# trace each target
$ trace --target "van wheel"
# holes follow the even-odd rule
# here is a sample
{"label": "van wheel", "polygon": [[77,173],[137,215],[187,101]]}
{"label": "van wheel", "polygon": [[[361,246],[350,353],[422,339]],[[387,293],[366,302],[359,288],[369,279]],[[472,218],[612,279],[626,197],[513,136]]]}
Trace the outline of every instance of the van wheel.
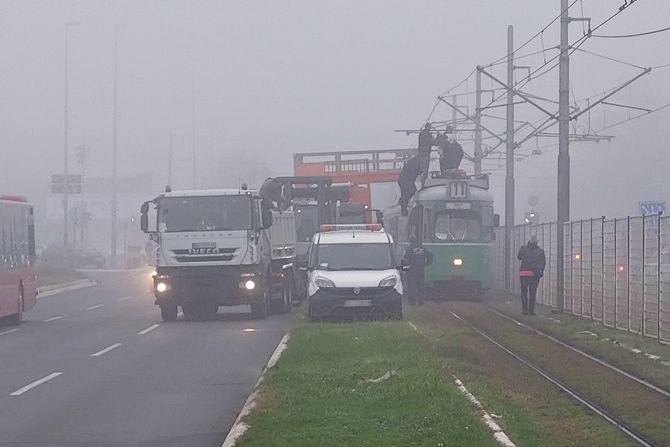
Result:
{"label": "van wheel", "polygon": [[178,307],[176,304],[170,303],[164,303],[160,305],[161,315],[163,321],[167,322],[171,322],[177,320]]}
{"label": "van wheel", "polygon": [[266,289],[261,297],[259,297],[250,303],[252,317],[255,319],[266,319],[268,312],[268,307],[269,293],[266,287]]}
{"label": "van wheel", "polygon": [[284,284],[283,297],[283,302],[284,306],[283,309],[283,313],[290,313],[292,309],[293,299],[293,288],[290,283]]}

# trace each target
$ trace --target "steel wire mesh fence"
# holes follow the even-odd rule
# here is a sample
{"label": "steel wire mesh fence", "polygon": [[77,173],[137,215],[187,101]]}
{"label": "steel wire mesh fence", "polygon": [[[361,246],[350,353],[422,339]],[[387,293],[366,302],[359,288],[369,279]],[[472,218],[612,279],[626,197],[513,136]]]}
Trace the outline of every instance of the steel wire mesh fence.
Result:
{"label": "steel wire mesh fence", "polygon": [[[655,338],[662,342],[670,343],[670,216],[649,215],[615,219],[600,218],[568,222],[561,228],[555,223],[519,225],[514,227],[510,234],[511,245],[509,271],[505,273],[504,252],[504,228],[497,229],[492,264],[495,268],[495,282],[498,288],[504,289],[506,273],[510,279],[509,293],[519,294],[518,267],[517,252],[532,236],[536,236],[546,255],[546,267],[544,276],[538,290],[537,302],[555,308],[557,304],[557,264],[562,261],[564,269],[564,311],[585,318],[600,322],[604,325]],[[564,250],[563,259],[559,259],[557,254],[559,230],[564,234]]]}

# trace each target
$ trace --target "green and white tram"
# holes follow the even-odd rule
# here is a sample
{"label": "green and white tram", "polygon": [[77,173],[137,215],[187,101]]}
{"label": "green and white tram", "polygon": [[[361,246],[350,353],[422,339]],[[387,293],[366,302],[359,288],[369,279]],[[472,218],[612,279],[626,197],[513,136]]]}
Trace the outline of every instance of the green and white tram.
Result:
{"label": "green and white tram", "polygon": [[417,192],[410,203],[408,216],[402,216],[399,205],[384,212],[384,224],[396,243],[397,257],[401,258],[412,236],[422,240],[424,246],[429,247],[435,257],[433,263],[426,268],[425,279],[429,297],[436,299],[480,298],[493,284],[493,267],[490,262],[494,241],[494,227],[499,226],[499,216],[494,214],[492,195],[489,191],[489,179],[487,175],[432,178],[427,179],[424,187]]}

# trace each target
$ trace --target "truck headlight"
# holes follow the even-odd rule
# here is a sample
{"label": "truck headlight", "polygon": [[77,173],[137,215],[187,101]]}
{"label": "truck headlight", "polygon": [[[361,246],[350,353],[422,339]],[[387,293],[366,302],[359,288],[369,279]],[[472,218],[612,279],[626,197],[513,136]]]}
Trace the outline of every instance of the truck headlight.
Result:
{"label": "truck headlight", "polygon": [[455,267],[459,267],[463,266],[464,261],[460,258],[456,258],[453,260],[453,264]]}
{"label": "truck headlight", "polygon": [[319,288],[334,288],[335,286],[334,282],[332,280],[325,278],[321,277],[317,277],[314,282],[315,286]]}
{"label": "truck headlight", "polygon": [[389,277],[382,279],[379,284],[379,287],[395,287],[397,283],[397,278],[394,276],[389,276]]}
{"label": "truck headlight", "polygon": [[246,280],[248,281],[244,282],[244,287],[245,289],[250,291],[255,289],[256,285],[255,281],[251,280]]}
{"label": "truck headlight", "polygon": [[167,291],[168,290],[168,286],[167,283],[161,281],[156,284],[156,291],[159,293],[163,293]]}

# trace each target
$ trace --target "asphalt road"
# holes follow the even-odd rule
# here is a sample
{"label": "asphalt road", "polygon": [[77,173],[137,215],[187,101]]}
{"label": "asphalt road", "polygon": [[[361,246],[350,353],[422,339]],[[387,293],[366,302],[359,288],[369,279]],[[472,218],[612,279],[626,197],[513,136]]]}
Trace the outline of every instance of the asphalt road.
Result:
{"label": "asphalt road", "polygon": [[289,316],[273,316],[265,320],[252,320],[240,309],[220,310],[215,322],[186,321],[182,315],[177,322],[163,323],[149,291],[149,272],[105,273],[91,274],[99,286],[42,298],[34,309],[24,314],[24,322],[16,327],[0,323],[0,446],[60,447],[65,446],[158,446],[219,447],[259,376],[266,362],[287,330]]}

